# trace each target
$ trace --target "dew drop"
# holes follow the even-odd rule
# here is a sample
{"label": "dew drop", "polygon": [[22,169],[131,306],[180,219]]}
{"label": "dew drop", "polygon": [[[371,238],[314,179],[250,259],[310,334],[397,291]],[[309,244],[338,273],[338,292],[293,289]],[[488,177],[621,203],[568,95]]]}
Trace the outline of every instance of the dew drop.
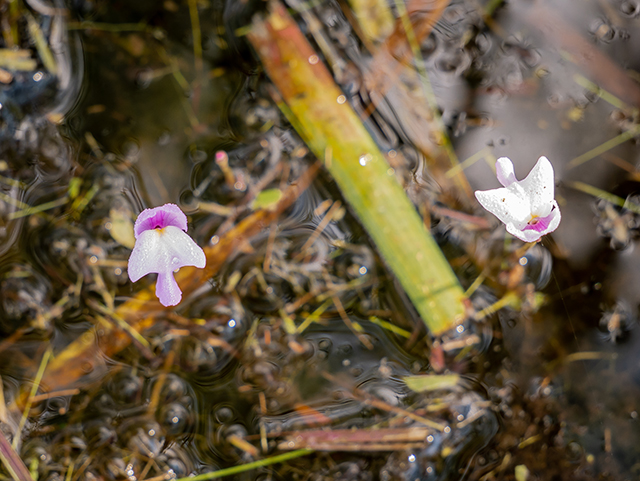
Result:
{"label": "dew drop", "polygon": [[361,166],[366,166],[373,158],[373,156],[369,153],[362,155],[359,158],[359,162]]}

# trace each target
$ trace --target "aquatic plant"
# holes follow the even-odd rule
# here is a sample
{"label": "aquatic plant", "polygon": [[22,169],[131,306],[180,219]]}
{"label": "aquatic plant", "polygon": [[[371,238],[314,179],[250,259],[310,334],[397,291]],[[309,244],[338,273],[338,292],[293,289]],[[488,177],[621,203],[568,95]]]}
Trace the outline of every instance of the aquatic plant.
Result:
{"label": "aquatic plant", "polygon": [[479,203],[506,225],[506,231],[524,242],[536,242],[544,235],[554,231],[559,225],[561,218],[560,210],[557,203],[554,199],[554,173],[552,165],[546,157],[542,156],[525,179],[518,181],[515,176],[513,165],[510,159],[503,157],[498,159],[496,163],[496,173],[498,180],[504,187],[485,191],[476,191],[475,195]]}
{"label": "aquatic plant", "polygon": [[272,1],[267,17],[256,16],[248,38],[255,48],[267,72],[283,99],[278,105],[318,159],[324,159],[324,164],[374,242],[376,247],[407,293],[432,335],[440,335],[456,327],[468,317],[467,302],[461,285],[447,259],[420,217],[395,176],[395,172],[334,80],[332,75],[322,62],[308,62],[315,54],[313,49],[282,4]]}
{"label": "aquatic plant", "polygon": [[174,271],[185,266],[205,267],[206,259],[204,252],[187,233],[187,220],[186,216],[177,205],[169,203],[158,207],[147,209],[140,213],[134,225],[134,232],[136,241],[128,262],[128,274],[131,281],[135,282],[149,273],[157,273],[156,295],[163,306],[173,306],[178,304],[182,297],[182,293],[173,275]]}

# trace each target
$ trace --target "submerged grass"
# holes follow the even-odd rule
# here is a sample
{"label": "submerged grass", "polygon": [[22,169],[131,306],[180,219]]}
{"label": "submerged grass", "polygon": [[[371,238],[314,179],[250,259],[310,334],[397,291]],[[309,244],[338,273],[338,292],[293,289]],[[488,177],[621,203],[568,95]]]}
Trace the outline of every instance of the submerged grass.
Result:
{"label": "submerged grass", "polygon": [[[42,377],[42,384],[45,391],[71,385],[96,366],[99,350],[105,356],[111,356],[130,344],[139,334],[133,335],[154,324],[156,317],[168,311],[159,302],[154,293],[155,286],[151,285],[113,311],[103,311],[118,323],[100,323],[104,332],[100,340],[100,350],[96,349],[96,334],[88,331],[71,343],[53,358]],[[298,180],[296,184],[286,189],[277,205],[255,211],[221,236],[217,244],[204,248],[207,259],[206,269],[199,269],[188,267],[182,268],[175,276],[182,289],[185,298],[206,283],[229,258],[254,235],[260,233],[264,227],[272,222],[297,199],[301,192],[305,190],[313,179],[317,170],[317,164],[307,170]],[[29,398],[28,393],[24,393],[16,402],[17,407],[24,408]],[[130,327],[116,329],[117,325],[124,326],[123,322]],[[145,347],[141,342],[137,347]]]}
{"label": "submerged grass", "polygon": [[43,355],[38,371],[36,374],[31,390],[25,404],[22,416],[21,418],[12,443],[12,448],[15,449],[20,445],[20,441],[24,426],[28,418],[30,409],[32,404],[32,400],[36,394],[40,386],[44,373],[52,354],[52,348],[48,348]]}
{"label": "submerged grass", "polygon": [[622,198],[611,193],[580,181],[573,181],[571,182],[567,182],[567,185],[572,188],[598,198],[603,199],[617,206],[622,207],[636,214],[640,214],[640,205],[628,200]]}
{"label": "submerged grass", "polygon": [[631,139],[640,134],[640,126],[636,126],[605,142],[583,154],[571,160],[568,165],[568,168],[575,168],[594,158]]}
{"label": "submerged grass", "polygon": [[294,451],[274,456],[260,460],[232,467],[195,476],[190,476],[178,479],[174,481],[203,481],[213,479],[218,479],[224,477],[242,473],[259,468],[281,463],[300,457],[308,455],[315,451],[311,449],[301,449]]}
{"label": "submerged grass", "polygon": [[[462,173],[462,169],[458,168],[460,164],[440,114],[437,100],[429,79],[425,63],[420,48],[419,41],[408,13],[404,0],[394,0],[413,56],[413,60],[422,85],[424,96],[428,104],[435,121],[442,146],[444,147],[451,164],[451,168],[447,173],[447,178],[452,171],[452,176],[458,187],[468,196],[471,197],[471,189],[466,179]],[[442,1],[436,2],[435,10],[442,9],[448,2]],[[437,17],[441,14],[437,12]]]}

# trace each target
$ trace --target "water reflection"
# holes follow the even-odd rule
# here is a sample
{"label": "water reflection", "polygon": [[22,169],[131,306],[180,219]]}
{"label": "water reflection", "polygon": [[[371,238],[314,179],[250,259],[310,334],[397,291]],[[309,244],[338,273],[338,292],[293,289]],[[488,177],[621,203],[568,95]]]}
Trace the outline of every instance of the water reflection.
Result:
{"label": "water reflection", "polygon": [[[18,451],[41,479],[63,479],[69,475],[107,479],[181,477],[245,463],[284,450],[311,447],[316,455],[237,477],[241,479],[491,479],[511,476],[519,465],[540,479],[597,478],[621,479],[635,473],[638,441],[638,352],[637,145],[637,2],[600,3],[542,2],[535,5],[507,3],[489,20],[474,2],[453,1],[418,47],[458,158],[473,189],[494,188],[493,159],[506,154],[516,160],[520,178],[542,153],[555,161],[564,220],[556,234],[527,249],[504,239],[503,231],[455,186],[436,131],[439,121],[424,99],[424,82],[402,58],[409,50],[392,42],[371,53],[341,4],[319,1],[308,12],[292,0],[302,26],[309,14],[319,19],[320,37],[331,43],[335,74],[344,94],[339,101],[352,105],[387,156],[390,164],[455,268],[480,316],[435,343],[328,175],[323,172],[286,212],[236,249],[206,283],[173,312],[153,313],[140,339],[127,337],[126,347],[78,363],[87,376],[68,385],[45,385],[34,399]],[[131,221],[143,207],[178,201],[191,217],[194,236],[201,245],[218,245],[232,227],[252,216],[256,194],[265,189],[286,190],[315,159],[277,107],[277,96],[236,29],[246,27],[256,2],[199,5],[202,52],[194,51],[189,6],[175,3],[57,2],[55,8],[69,8],[69,16],[40,12],[32,1],[20,7],[39,25],[57,67],[51,70],[28,33],[3,29],[2,49],[26,48],[35,68],[15,71],[0,87],[0,372],[8,413],[1,426],[14,436],[22,414],[15,406],[30,387],[44,350],[51,344],[58,355],[95,324],[102,349],[112,342],[117,307],[138,293],[126,277]],[[402,378],[428,372],[463,374],[454,390],[412,392]],[[584,184],[617,195],[598,199],[574,186]],[[516,297],[496,314],[490,308],[507,295]],[[610,139],[609,149],[584,156]],[[400,442],[379,437],[400,434]],[[412,19],[428,18],[422,9]]]}

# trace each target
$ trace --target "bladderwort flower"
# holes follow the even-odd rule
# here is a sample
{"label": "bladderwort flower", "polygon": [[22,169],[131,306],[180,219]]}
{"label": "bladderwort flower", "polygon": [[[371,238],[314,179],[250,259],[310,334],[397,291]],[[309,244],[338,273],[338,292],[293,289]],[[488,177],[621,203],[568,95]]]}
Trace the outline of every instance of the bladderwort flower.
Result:
{"label": "bladderwort flower", "polygon": [[177,205],[169,203],[158,207],[146,209],[138,216],[134,226],[134,233],[136,241],[128,262],[128,274],[131,281],[135,282],[149,273],[157,273],[156,294],[161,304],[165,306],[173,306],[178,304],[182,297],[182,293],[174,277],[174,271],[185,266],[205,267],[206,259],[204,252],[187,233],[187,217]]}
{"label": "bladderwort flower", "polygon": [[546,157],[542,156],[525,179],[520,181],[516,179],[512,162],[506,157],[499,158],[496,163],[496,172],[498,180],[504,187],[485,191],[476,191],[475,195],[480,204],[506,225],[506,231],[524,242],[536,242],[544,235],[554,231],[559,225],[561,218],[560,209],[554,198],[554,173],[552,165]]}

